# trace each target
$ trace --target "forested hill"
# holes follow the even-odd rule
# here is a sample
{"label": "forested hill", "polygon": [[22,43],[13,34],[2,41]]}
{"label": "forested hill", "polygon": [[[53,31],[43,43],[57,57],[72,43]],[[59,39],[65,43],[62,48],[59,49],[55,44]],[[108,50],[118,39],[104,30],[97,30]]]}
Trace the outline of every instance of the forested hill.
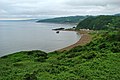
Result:
{"label": "forested hill", "polygon": [[114,15],[116,16],[120,16],[120,13],[116,14]]}
{"label": "forested hill", "polygon": [[83,20],[89,16],[69,16],[67,17],[60,17],[47,19],[41,20],[36,21],[38,22],[43,22],[56,23],[77,23]]}
{"label": "forested hill", "polygon": [[84,29],[82,28],[87,29],[91,29],[98,30],[112,28],[112,29],[115,28],[120,28],[120,16],[110,16],[100,15],[102,16],[98,16],[94,17],[96,16],[92,17],[94,16],[89,17],[82,21],[77,25],[76,29]]}

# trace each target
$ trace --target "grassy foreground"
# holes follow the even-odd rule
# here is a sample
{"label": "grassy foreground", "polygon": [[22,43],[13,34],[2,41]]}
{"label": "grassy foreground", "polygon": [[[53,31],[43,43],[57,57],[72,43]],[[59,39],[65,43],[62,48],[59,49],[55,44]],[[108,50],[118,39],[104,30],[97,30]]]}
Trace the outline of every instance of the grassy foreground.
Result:
{"label": "grassy foreground", "polygon": [[91,34],[93,37],[93,41],[84,46],[79,46],[72,49],[68,51],[60,52],[55,51],[55,52],[48,53],[48,54],[44,52],[38,50],[34,51],[25,51],[19,52],[6,56],[0,58],[0,80],[119,80],[120,78],[120,31],[98,31],[100,32],[91,33]]}

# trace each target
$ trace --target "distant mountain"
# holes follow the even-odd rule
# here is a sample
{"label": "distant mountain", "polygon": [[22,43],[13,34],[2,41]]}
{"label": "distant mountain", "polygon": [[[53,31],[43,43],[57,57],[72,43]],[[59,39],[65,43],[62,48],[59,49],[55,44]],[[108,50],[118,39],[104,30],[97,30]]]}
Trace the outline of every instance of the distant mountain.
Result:
{"label": "distant mountain", "polygon": [[102,29],[115,28],[120,28],[120,16],[110,16],[106,15],[108,16],[103,15],[101,16],[97,16],[95,17],[91,16],[93,17],[89,17],[82,21],[77,25],[76,29],[93,29],[98,30]]}
{"label": "distant mountain", "polygon": [[120,13],[116,14],[114,15],[116,16],[120,16]]}
{"label": "distant mountain", "polygon": [[67,17],[60,17],[47,19],[39,20],[36,22],[42,22],[55,23],[77,23],[83,20],[89,16],[69,16]]}
{"label": "distant mountain", "polygon": [[0,20],[0,22],[24,22],[22,21],[31,22],[35,22],[39,19],[30,19],[26,20]]}
{"label": "distant mountain", "polygon": [[35,21],[35,22],[39,20],[37,19],[29,19],[27,20],[23,20],[26,21]]}

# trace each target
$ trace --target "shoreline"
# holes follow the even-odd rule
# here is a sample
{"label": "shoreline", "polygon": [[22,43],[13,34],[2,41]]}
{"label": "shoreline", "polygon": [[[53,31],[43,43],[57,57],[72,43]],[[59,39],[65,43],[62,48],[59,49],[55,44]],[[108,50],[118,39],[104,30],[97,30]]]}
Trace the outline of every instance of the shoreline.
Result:
{"label": "shoreline", "polygon": [[[88,33],[91,31],[87,31],[79,30],[81,31],[75,31],[78,33],[81,35],[80,39],[75,43],[71,45],[61,49],[55,51],[60,51],[60,52],[64,51],[68,51],[73,48],[77,46],[82,46],[88,43],[92,40],[92,36]],[[76,30],[64,30],[67,31],[74,31]]]}
{"label": "shoreline", "polygon": [[[60,30],[63,31],[75,31],[76,32],[81,36],[79,40],[75,43],[63,48],[56,50],[54,51],[60,51],[60,52],[64,51],[68,51],[73,48],[77,46],[82,46],[88,43],[92,40],[92,36],[88,33],[92,31],[87,31],[79,30],[81,31],[71,30]],[[8,56],[12,54],[17,53],[15,52],[13,53],[1,56],[0,57],[0,58],[4,56]],[[54,52],[53,50],[52,52]],[[48,53],[50,53],[49,51]]]}

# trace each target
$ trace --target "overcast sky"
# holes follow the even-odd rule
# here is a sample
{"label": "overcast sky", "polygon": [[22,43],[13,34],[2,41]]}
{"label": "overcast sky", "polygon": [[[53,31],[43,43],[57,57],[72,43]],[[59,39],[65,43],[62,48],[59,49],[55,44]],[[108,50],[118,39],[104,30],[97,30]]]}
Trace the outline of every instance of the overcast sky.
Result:
{"label": "overcast sky", "polygon": [[62,16],[79,15],[96,15],[113,14],[120,13],[120,0],[0,0],[0,18],[39,18],[43,17],[42,18],[58,16]]}

